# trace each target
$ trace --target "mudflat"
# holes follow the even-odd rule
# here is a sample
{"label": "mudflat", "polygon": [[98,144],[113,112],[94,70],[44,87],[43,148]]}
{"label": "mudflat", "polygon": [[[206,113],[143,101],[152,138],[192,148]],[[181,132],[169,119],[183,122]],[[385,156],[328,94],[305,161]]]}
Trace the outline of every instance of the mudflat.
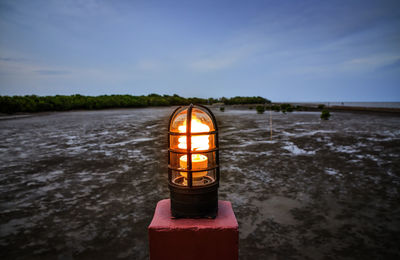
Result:
{"label": "mudflat", "polygon": [[[392,114],[333,112],[330,121],[321,121],[319,112],[268,113],[258,114],[253,110],[226,107],[224,113],[214,108],[220,130],[221,181],[219,192],[220,199],[231,201],[239,223],[240,237],[240,259],[392,259],[400,257],[400,143],[400,116]],[[168,116],[173,112],[172,108],[129,109],[51,113],[43,115],[0,121],[0,255],[2,259],[148,259],[147,230],[157,201],[169,197],[167,182],[167,130]]]}

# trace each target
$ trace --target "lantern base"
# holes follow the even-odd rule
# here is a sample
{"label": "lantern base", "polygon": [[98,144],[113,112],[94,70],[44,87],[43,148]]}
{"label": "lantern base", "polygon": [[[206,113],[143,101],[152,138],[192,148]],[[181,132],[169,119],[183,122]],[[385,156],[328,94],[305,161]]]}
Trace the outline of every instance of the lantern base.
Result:
{"label": "lantern base", "polygon": [[[204,177],[194,178],[193,179],[193,186],[203,186],[216,181],[210,176],[202,176]],[[173,183],[179,185],[183,186],[187,186],[188,184],[187,178],[184,177],[184,176],[180,176],[172,180]]]}
{"label": "lantern base", "polygon": [[190,189],[186,187],[181,187],[174,185],[169,184],[171,203],[171,211],[172,217],[177,218],[214,218],[217,216],[218,208],[218,185],[216,182],[214,185],[199,187],[194,186]]}

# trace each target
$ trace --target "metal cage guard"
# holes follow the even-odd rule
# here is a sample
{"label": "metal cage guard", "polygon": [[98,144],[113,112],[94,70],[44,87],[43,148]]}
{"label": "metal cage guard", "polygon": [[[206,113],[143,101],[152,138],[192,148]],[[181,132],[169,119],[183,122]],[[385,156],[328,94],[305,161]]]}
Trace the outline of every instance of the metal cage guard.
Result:
{"label": "metal cage guard", "polygon": [[[175,109],[169,119],[168,130],[168,181],[171,198],[171,212],[173,217],[180,218],[215,218],[218,211],[218,190],[220,178],[219,147],[219,142],[218,129],[216,119],[210,109],[204,106],[191,104],[186,107],[181,106]],[[191,133],[192,128],[192,115],[195,108],[207,115],[212,122],[214,130],[207,132],[201,132]],[[213,144],[206,150],[192,151],[192,136],[200,136],[203,135],[213,135]],[[186,132],[184,133],[171,131],[171,125],[176,116],[185,109],[187,109],[186,122]],[[214,163],[204,168],[193,168],[192,154],[202,154],[209,158],[212,156]],[[194,173],[205,171],[213,171],[213,181],[199,185],[194,185],[193,179]],[[176,149],[171,147],[171,136],[186,136],[186,149]],[[175,153],[174,157],[179,154],[187,156],[186,169],[179,165],[173,165],[171,162],[171,155]],[[176,178],[173,172],[186,172],[186,185],[181,185],[175,182]]]}
{"label": "metal cage guard", "polygon": [[[186,133],[171,132],[170,128],[172,121],[178,110],[180,110],[183,106],[176,108],[170,117],[168,127],[168,158],[169,182],[173,184],[171,177],[171,170],[182,172],[187,172],[188,187],[191,188],[193,187],[193,180],[192,173],[195,172],[207,171],[211,170],[216,169],[216,181],[218,184],[220,179],[219,158],[219,150],[218,133],[218,129],[215,117],[209,108],[202,105],[197,105],[190,104],[188,108],[187,116]],[[205,132],[191,133],[191,127],[192,111],[194,107],[200,107],[205,110],[210,117],[213,123],[214,131]],[[196,151],[191,151],[191,137],[199,135],[211,135],[215,133],[215,148],[206,150]],[[211,152],[216,152],[215,155],[216,165],[205,169],[196,170],[192,170],[192,154],[205,154]],[[187,147],[186,151],[176,151],[170,148],[170,139],[172,135],[177,136],[186,136]],[[170,166],[170,161],[171,153],[182,154],[187,154],[187,169],[183,169]]]}

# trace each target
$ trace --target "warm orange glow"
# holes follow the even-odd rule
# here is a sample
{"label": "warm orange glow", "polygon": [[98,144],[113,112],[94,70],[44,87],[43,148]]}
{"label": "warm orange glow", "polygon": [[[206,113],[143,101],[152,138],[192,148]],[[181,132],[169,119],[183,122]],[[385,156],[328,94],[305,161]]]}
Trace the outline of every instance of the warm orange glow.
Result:
{"label": "warm orange glow", "polygon": [[[192,154],[192,170],[201,169],[207,168],[207,163],[208,159],[206,156],[199,154]],[[187,155],[184,155],[180,157],[180,167],[185,168],[187,168]],[[195,178],[200,178],[205,176],[206,174],[207,176],[207,171],[202,171],[204,172],[193,172],[192,177]],[[187,172],[180,172],[180,174],[186,178],[187,178]]]}
{"label": "warm orange glow", "polygon": [[[201,135],[197,136],[191,136],[191,151],[195,151],[208,150],[210,146],[209,141],[209,135]],[[203,169],[207,168],[208,164],[208,159],[205,155],[197,154],[192,154],[192,170],[196,170]],[[211,128],[207,125],[200,122],[197,118],[193,117],[191,121],[191,133],[209,132]],[[179,141],[178,148],[183,149],[187,149],[186,136],[182,136],[177,140]],[[187,169],[187,155],[180,156],[180,167]],[[203,177],[208,174],[206,170],[201,172],[193,172],[192,177],[195,178],[199,178]],[[186,120],[182,125],[177,128],[180,133],[186,133]],[[181,175],[187,178],[187,172],[180,172]]]}
{"label": "warm orange glow", "polygon": [[[198,136],[192,136],[191,139],[191,151],[208,150],[209,148],[209,135],[202,135]],[[210,127],[208,125],[201,123],[198,119],[194,118],[192,118],[191,123],[191,133],[209,132],[210,131]],[[178,148],[183,149],[187,149],[186,138],[186,136],[180,136],[178,142],[179,140]],[[182,125],[178,127],[178,131],[181,133],[186,133],[186,120]]]}

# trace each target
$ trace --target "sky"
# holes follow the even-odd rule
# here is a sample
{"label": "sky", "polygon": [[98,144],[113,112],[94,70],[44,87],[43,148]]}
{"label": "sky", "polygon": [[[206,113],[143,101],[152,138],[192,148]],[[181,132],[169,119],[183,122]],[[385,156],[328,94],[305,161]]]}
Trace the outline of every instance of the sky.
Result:
{"label": "sky", "polygon": [[273,101],[400,101],[400,1],[375,0],[350,1],[223,1],[211,0],[193,1],[63,0],[9,0],[0,0],[0,95],[62,95],[77,94],[88,95],[119,94],[146,95],[151,93],[197,97],[263,96]]}

